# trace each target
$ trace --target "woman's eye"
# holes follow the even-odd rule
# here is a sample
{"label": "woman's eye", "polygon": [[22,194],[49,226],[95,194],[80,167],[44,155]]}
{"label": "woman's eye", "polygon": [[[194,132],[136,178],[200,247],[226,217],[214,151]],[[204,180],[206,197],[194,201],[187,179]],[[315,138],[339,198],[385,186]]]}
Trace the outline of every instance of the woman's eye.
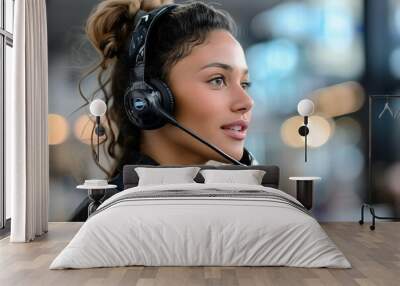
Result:
{"label": "woman's eye", "polygon": [[216,87],[223,87],[221,86],[226,84],[224,78],[222,77],[218,77],[214,78],[209,81],[207,81]]}
{"label": "woman's eye", "polygon": [[246,90],[248,90],[251,85],[251,82],[242,82],[242,84],[241,84],[243,89]]}

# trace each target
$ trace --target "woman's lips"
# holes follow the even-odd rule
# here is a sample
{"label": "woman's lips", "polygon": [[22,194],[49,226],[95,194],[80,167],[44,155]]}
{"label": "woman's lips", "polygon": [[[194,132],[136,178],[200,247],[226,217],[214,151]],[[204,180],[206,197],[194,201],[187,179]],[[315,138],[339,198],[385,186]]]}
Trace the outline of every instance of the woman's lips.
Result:
{"label": "woman's lips", "polygon": [[227,136],[231,137],[232,138],[237,140],[241,140],[245,139],[247,131],[246,130],[242,130],[240,131],[230,129],[222,128],[221,128]]}
{"label": "woman's lips", "polygon": [[241,140],[245,139],[247,131],[248,126],[248,122],[244,120],[238,120],[222,126],[221,127],[221,128],[227,136],[228,136],[236,140]]}

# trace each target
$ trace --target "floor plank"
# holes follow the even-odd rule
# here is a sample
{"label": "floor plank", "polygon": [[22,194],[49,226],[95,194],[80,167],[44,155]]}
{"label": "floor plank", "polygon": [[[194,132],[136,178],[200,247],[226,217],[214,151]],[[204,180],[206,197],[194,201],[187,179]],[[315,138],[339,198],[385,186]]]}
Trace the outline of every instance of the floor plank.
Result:
{"label": "floor plank", "polygon": [[52,271],[48,269],[51,262],[66,245],[79,229],[83,223],[50,223],[49,232],[45,235],[30,243],[10,243],[8,238],[0,239],[0,285],[4,286],[31,285],[64,285],[68,286],[77,285],[125,285],[148,286],[178,286],[182,285],[205,286],[227,285],[234,286],[299,285],[310,286],[318,285],[381,286],[398,285],[398,273],[400,273],[400,224],[396,222],[380,222],[375,231],[370,231],[368,225],[361,226],[356,223],[326,223],[321,225],[329,236],[343,252],[352,264],[353,269],[317,269],[282,267],[145,267],[141,266],[76,270],[57,270]]}

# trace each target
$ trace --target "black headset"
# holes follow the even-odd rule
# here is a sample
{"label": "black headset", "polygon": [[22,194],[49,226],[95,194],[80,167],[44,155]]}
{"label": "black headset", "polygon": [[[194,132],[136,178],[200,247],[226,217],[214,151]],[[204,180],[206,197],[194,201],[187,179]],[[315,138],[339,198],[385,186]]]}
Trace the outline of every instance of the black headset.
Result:
{"label": "black headset", "polygon": [[161,17],[177,8],[180,5],[174,4],[162,6],[148,12],[139,10],[135,18],[134,27],[131,37],[127,44],[126,50],[127,56],[127,62],[129,69],[129,84],[124,96],[124,105],[126,113],[129,119],[133,124],[142,129],[147,130],[157,129],[168,123],[175,125],[211,148],[235,164],[240,165],[251,165],[256,162],[251,153],[244,148],[243,158],[239,161],[231,157],[215,146],[201,138],[191,131],[181,125],[171,116],[174,112],[175,101],[172,93],[165,82],[159,79],[147,77],[146,70],[146,57],[151,30]]}
{"label": "black headset", "polygon": [[157,129],[168,123],[167,119],[159,114],[160,108],[169,114],[173,114],[175,102],[172,94],[166,83],[159,79],[146,77],[146,64],[147,44],[152,27],[157,23],[161,16],[175,9],[179,5],[170,5],[162,6],[147,13],[140,9],[136,17],[137,21],[129,43],[128,54],[129,76],[130,84],[124,98],[124,104],[127,115],[131,122],[140,128],[146,130]]}

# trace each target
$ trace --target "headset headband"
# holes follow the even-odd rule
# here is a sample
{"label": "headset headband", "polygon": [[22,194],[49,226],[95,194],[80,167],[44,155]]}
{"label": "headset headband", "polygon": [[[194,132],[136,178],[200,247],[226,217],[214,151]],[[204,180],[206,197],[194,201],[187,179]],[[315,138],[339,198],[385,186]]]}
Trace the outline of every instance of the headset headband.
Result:
{"label": "headset headband", "polygon": [[176,4],[171,4],[162,6],[149,12],[146,12],[142,10],[139,10],[135,18],[134,23],[135,27],[129,42],[128,53],[128,64],[130,69],[133,70],[135,77],[135,81],[145,81],[145,75],[147,44],[151,30],[154,25],[160,17],[166,13],[174,9],[179,6]]}

